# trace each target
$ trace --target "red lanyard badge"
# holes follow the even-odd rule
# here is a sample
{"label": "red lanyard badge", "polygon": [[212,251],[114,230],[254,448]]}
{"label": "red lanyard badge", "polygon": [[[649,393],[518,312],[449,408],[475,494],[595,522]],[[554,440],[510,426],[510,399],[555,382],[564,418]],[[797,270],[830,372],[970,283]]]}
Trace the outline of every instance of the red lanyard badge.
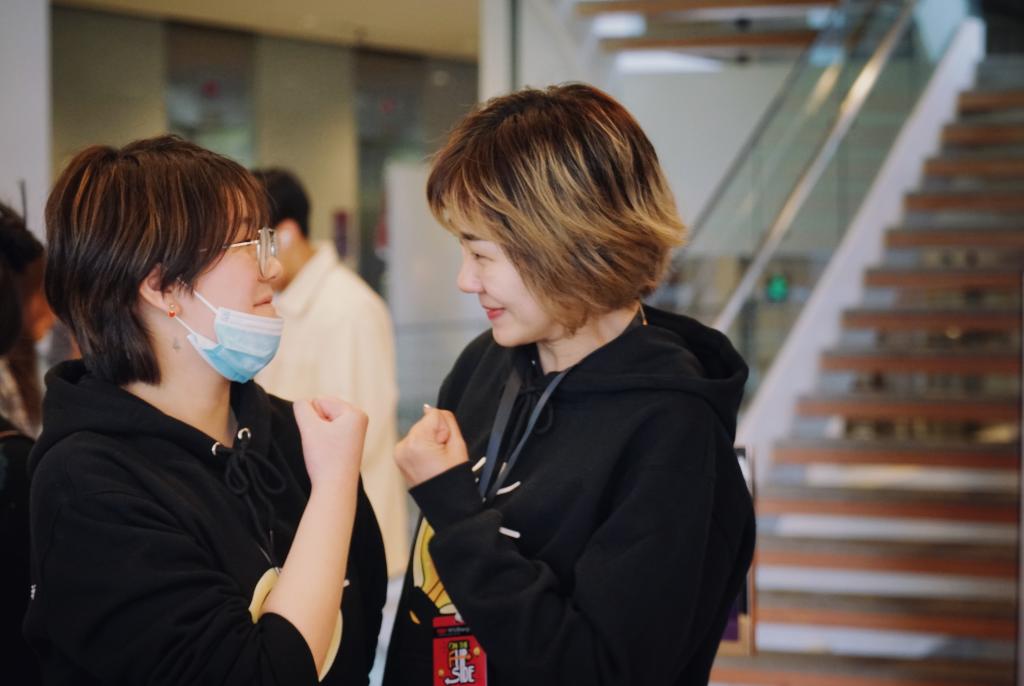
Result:
{"label": "red lanyard badge", "polygon": [[433,619],[434,636],[433,641],[433,686],[452,686],[460,684],[470,684],[486,686],[487,680],[486,654],[471,631],[470,627],[457,620],[455,616],[445,615]]}

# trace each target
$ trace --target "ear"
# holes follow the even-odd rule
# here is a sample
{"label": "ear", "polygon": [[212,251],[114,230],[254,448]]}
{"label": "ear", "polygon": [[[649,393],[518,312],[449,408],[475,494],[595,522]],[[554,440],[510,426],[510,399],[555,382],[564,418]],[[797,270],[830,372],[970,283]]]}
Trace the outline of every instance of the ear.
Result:
{"label": "ear", "polygon": [[140,301],[166,314],[173,304],[176,304],[172,289],[162,290],[161,285],[163,277],[162,265],[158,264],[152,269],[139,286]]}
{"label": "ear", "polygon": [[278,244],[281,249],[287,249],[299,242],[307,240],[298,224],[294,219],[285,218],[275,226],[276,238]]}

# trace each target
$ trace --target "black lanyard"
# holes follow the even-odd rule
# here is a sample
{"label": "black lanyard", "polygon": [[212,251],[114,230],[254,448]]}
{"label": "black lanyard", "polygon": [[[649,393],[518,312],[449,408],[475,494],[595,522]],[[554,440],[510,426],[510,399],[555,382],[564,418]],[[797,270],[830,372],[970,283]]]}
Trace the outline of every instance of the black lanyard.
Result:
{"label": "black lanyard", "polygon": [[515,448],[494,479],[494,483],[488,488],[498,461],[498,455],[502,439],[507,427],[518,392],[522,385],[521,377],[514,364],[500,401],[488,443],[485,465],[478,484],[479,491],[485,501],[493,497],[505,482],[532,431],[544,407],[557,387],[569,370],[564,370],[548,383],[531,414],[524,432]]}

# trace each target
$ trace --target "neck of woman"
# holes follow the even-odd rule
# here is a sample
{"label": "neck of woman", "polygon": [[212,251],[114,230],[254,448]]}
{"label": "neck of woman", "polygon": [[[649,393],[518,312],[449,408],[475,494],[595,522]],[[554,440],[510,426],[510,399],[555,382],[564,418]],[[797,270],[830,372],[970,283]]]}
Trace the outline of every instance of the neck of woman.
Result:
{"label": "neck of woman", "polygon": [[557,336],[547,340],[536,341],[540,364],[544,373],[562,371],[576,364],[594,351],[615,339],[625,331],[636,315],[639,309],[639,304],[634,304],[627,307],[605,313],[591,318],[571,335]]}
{"label": "neck of woman", "polygon": [[123,388],[164,413],[201,431],[224,445],[231,446],[236,428],[230,405],[230,382],[211,369],[207,370],[197,369],[193,370],[181,369],[172,374],[162,372],[160,384],[133,382]]}

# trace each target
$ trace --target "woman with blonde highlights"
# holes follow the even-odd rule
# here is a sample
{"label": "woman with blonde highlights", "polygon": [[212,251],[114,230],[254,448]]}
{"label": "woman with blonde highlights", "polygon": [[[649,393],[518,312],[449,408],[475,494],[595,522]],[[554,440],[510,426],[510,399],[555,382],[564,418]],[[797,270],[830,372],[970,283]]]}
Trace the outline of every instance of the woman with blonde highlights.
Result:
{"label": "woman with blonde highlights", "polygon": [[641,305],[662,277],[671,249],[683,242],[684,230],[652,145],[631,116],[613,98],[585,84],[521,91],[490,101],[459,123],[434,162],[426,193],[435,217],[459,239],[464,259],[457,279],[459,290],[477,295],[492,327],[465,348],[439,391],[438,409],[428,408],[396,450],[396,459],[423,512],[389,650],[384,686],[475,683],[493,686],[559,684],[662,686],[706,683],[727,617],[751,561],[755,533],[752,505],[731,445],[747,368],[725,337],[691,319]]}

